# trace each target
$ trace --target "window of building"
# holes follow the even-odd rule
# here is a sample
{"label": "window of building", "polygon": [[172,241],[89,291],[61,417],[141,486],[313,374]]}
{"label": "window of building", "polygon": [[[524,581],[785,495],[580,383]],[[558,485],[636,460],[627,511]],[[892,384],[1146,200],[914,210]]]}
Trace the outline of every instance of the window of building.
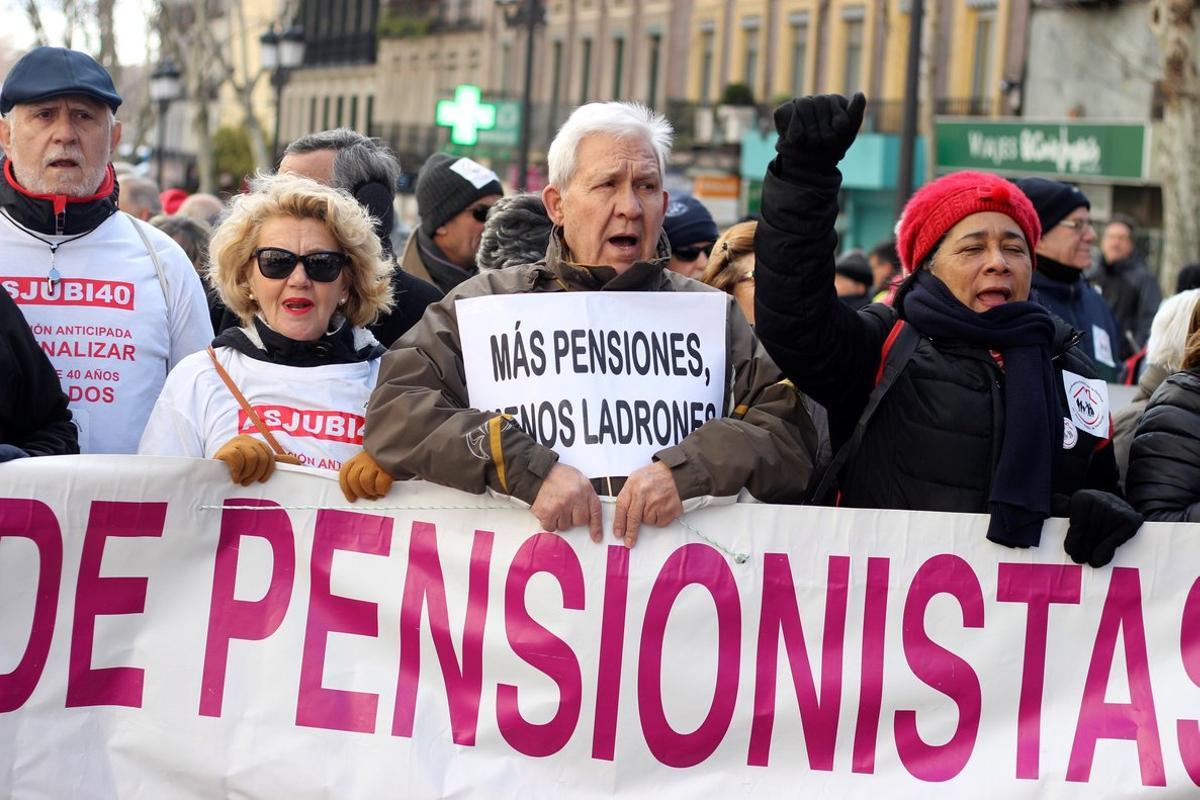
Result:
{"label": "window of building", "polygon": [[613,99],[621,99],[623,92],[623,84],[624,50],[625,42],[623,37],[618,36],[613,38],[613,72],[612,95]]}
{"label": "window of building", "polygon": [[807,93],[806,82],[806,73],[809,29],[809,20],[807,14],[798,14],[790,17],[791,57],[791,95],[796,96],[801,96]]}
{"label": "window of building", "polygon": [[368,135],[374,135],[372,130],[374,122],[373,116],[374,110],[374,101],[375,99],[373,95],[368,95],[366,99],[366,104],[364,126],[364,132]]}
{"label": "window of building", "polygon": [[348,126],[349,127],[356,130],[358,129],[358,95],[353,95],[350,99]]}
{"label": "window of building", "polygon": [[310,110],[308,128],[309,131],[316,131],[318,99],[315,96],[310,99]]}
{"label": "window of building", "polygon": [[321,130],[328,130],[330,126],[331,97],[327,96],[323,98],[322,107],[322,119]]}
{"label": "window of building", "polygon": [[701,62],[700,77],[699,98],[701,105],[708,105],[710,97],[714,59],[714,43],[715,35],[709,22],[710,28],[701,31]]}
{"label": "window of building", "polygon": [[336,98],[336,106],[335,123],[334,127],[342,127],[343,123],[344,101],[344,97],[340,96]]}
{"label": "window of building", "polygon": [[843,20],[845,27],[845,43],[844,50],[845,60],[843,76],[843,91],[847,96],[863,89],[862,83],[864,46],[864,19],[847,18]]}
{"label": "window of building", "polygon": [[759,17],[748,17],[743,19],[742,25],[744,44],[743,82],[751,88],[752,92],[756,90],[758,83],[759,49]]}
{"label": "window of building", "polygon": [[985,103],[993,92],[992,64],[994,47],[993,43],[995,27],[995,12],[991,10],[980,10],[976,15],[974,42],[974,61],[972,75],[972,104]]}
{"label": "window of building", "polygon": [[660,34],[654,33],[649,38],[648,85],[646,103],[650,108],[656,108],[658,89],[658,77],[662,38]]}
{"label": "window of building", "polygon": [[589,38],[583,38],[581,45],[581,76],[579,102],[581,105],[589,101],[590,97],[590,75],[592,56],[592,40]]}

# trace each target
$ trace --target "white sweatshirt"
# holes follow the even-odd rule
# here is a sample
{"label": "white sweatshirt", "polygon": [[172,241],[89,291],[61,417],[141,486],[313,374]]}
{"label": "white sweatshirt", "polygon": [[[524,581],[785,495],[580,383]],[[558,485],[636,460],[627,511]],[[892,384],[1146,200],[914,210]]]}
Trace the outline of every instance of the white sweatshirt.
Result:
{"label": "white sweatshirt", "polygon": [[[118,212],[85,236],[70,242],[71,237],[37,234],[48,241],[63,242],[53,263],[62,277],[55,287],[50,285],[51,252],[48,245],[25,232],[5,215],[0,215],[0,284],[19,305],[37,340],[56,368],[79,432],[82,453],[133,453],[169,370],[186,356],[207,346],[213,335],[204,292],[199,278],[182,249],[165,233]],[[152,260],[134,225],[140,225],[157,253],[169,287],[165,294]]]}
{"label": "white sweatshirt", "polygon": [[[284,450],[298,455],[307,466],[336,470],[347,459],[361,451],[365,408],[378,374],[379,358],[357,363],[306,367],[285,366],[257,360],[228,347],[217,347],[217,358]],[[188,356],[172,371],[150,417],[138,449],[139,454],[185,456],[211,458],[221,446],[240,433],[263,438],[218,375],[206,351]]]}

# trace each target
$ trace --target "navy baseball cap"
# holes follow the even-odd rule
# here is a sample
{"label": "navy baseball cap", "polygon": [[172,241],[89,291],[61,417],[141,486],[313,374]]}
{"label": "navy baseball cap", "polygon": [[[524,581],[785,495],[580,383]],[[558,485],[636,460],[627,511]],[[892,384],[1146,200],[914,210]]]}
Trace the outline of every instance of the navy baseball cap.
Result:
{"label": "navy baseball cap", "polygon": [[0,114],[8,114],[15,105],[65,95],[84,95],[103,102],[115,112],[122,102],[110,76],[103,66],[87,54],[64,48],[44,46],[34,49],[18,60],[8,73],[0,90]]}

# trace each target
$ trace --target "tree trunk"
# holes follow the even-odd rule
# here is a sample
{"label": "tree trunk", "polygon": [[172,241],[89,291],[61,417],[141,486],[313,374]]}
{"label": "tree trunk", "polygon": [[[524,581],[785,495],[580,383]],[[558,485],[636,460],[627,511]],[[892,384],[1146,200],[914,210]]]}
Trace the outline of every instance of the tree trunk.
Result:
{"label": "tree trunk", "polygon": [[240,81],[230,79],[232,86],[242,104],[244,124],[247,131],[253,158],[257,169],[268,170],[273,167],[274,154],[269,154],[262,123],[255,112],[254,103],[254,94],[261,70],[257,69],[252,70],[249,58],[249,45],[252,35],[247,25],[244,3],[242,0],[232,0],[232,10],[240,29],[241,61],[243,73]]}
{"label": "tree trunk", "polygon": [[1173,289],[1176,276],[1182,265],[1200,259],[1200,160],[1195,133],[1200,125],[1200,79],[1192,47],[1196,40],[1194,18],[1195,4],[1194,0],[1153,0],[1150,5],[1151,29],[1159,43],[1163,56],[1162,92],[1164,100],[1164,113],[1162,127],[1162,149],[1166,167],[1163,171],[1164,242],[1160,283],[1169,290]]}
{"label": "tree trunk", "polygon": [[112,76],[114,83],[119,82],[121,75],[121,67],[117,57],[115,36],[114,19],[115,0],[96,0],[96,9],[99,31],[98,61],[107,69]]}
{"label": "tree trunk", "polygon": [[919,72],[919,108],[918,131],[923,138],[924,162],[924,182],[932,181],[936,176],[936,162],[935,119],[937,108],[938,38],[941,4],[941,0],[925,0]]}

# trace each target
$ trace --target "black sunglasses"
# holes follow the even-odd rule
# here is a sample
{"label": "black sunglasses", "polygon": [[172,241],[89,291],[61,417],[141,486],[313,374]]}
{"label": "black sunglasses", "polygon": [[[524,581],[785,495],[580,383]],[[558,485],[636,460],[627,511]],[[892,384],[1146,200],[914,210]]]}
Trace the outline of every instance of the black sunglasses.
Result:
{"label": "black sunglasses", "polygon": [[672,255],[684,262],[692,262],[696,260],[702,252],[707,256],[711,256],[714,244],[709,244],[702,248],[680,248],[672,250]]}
{"label": "black sunglasses", "polygon": [[298,263],[303,264],[307,275],[311,280],[319,282],[333,282],[348,262],[348,255],[340,252],[322,251],[299,255],[282,248],[265,247],[256,249],[254,253],[260,273],[267,279],[284,279],[290,276]]}
{"label": "black sunglasses", "polygon": [[471,209],[471,214],[475,221],[482,223],[485,222],[488,214],[491,209],[491,206],[485,205],[480,205]]}

